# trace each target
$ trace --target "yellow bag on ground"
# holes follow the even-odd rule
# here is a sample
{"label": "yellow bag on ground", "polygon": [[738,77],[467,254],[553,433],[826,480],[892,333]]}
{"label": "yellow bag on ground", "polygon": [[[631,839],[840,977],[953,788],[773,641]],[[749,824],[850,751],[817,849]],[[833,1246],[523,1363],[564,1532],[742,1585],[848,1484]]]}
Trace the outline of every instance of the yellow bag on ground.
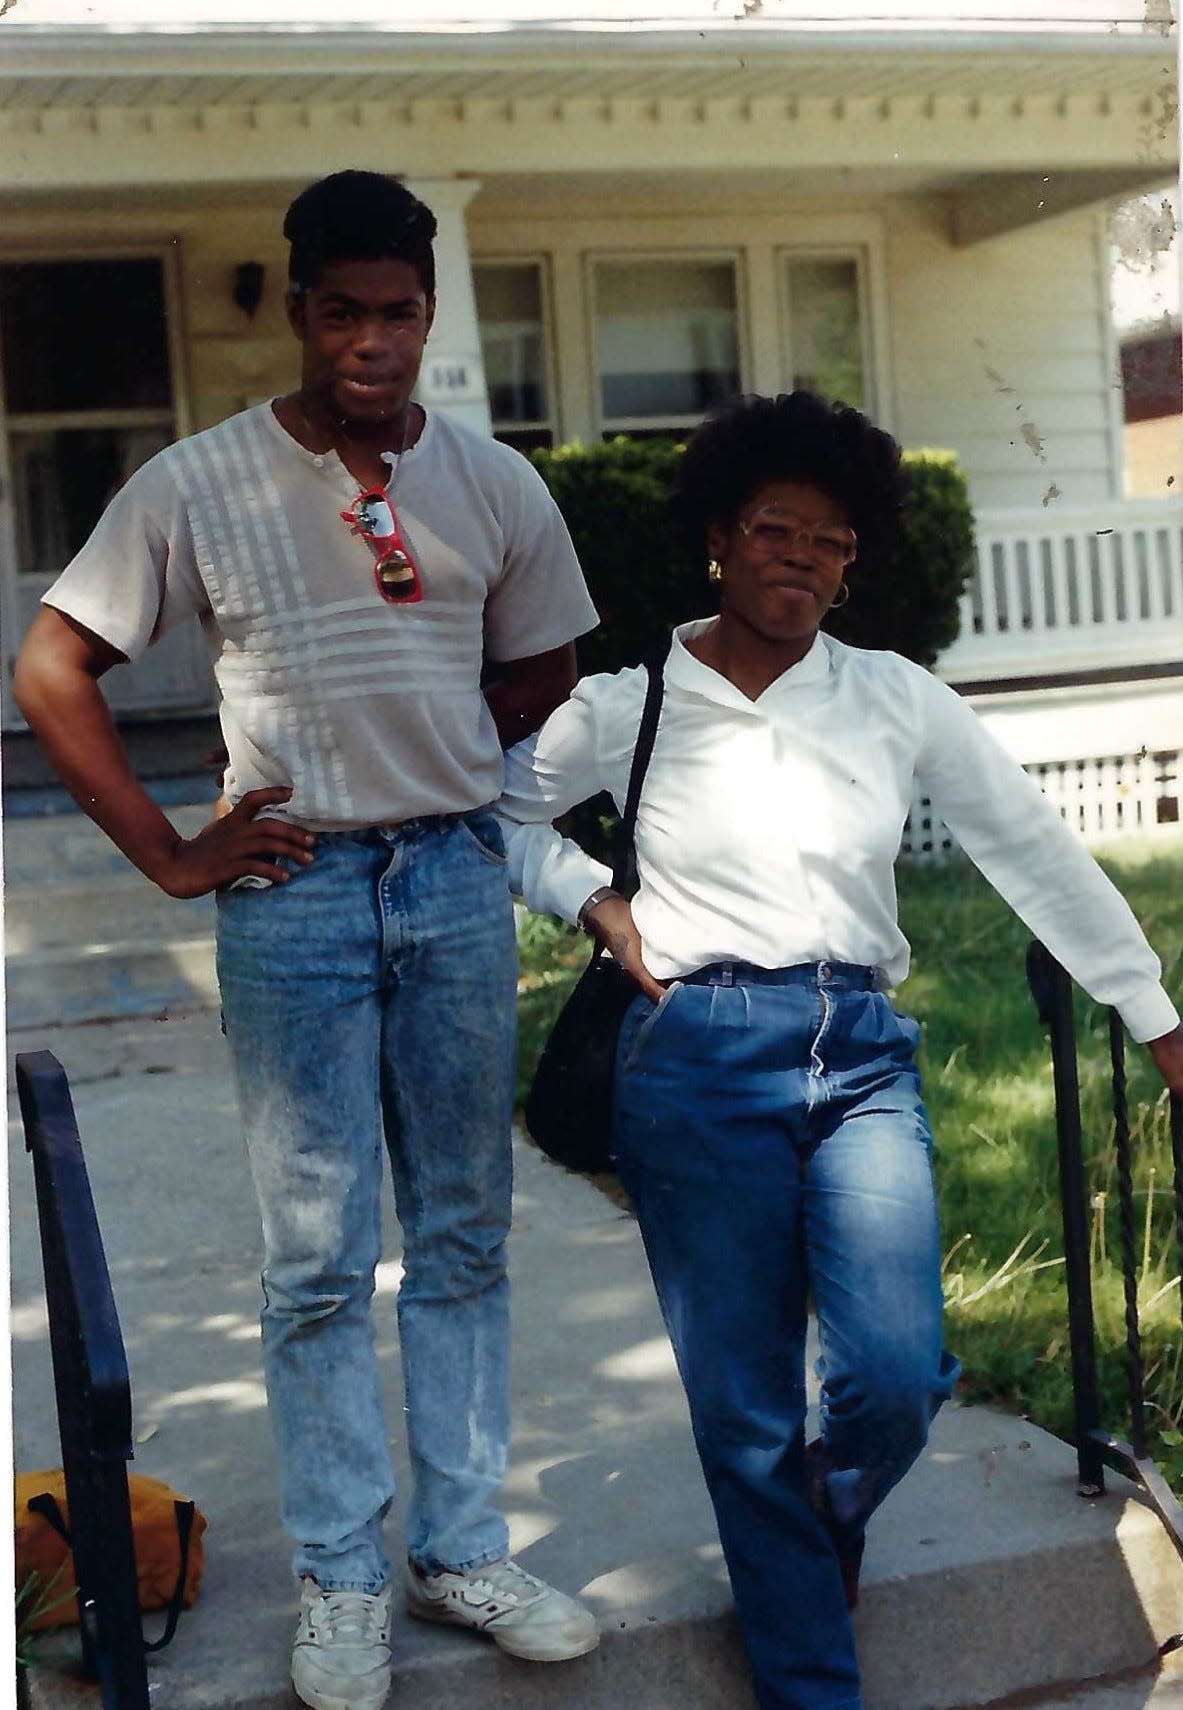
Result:
{"label": "yellow bag on ground", "polygon": [[[137,1473],[128,1473],[128,1480],[139,1608],[144,1611],[190,1608],[198,1593],[204,1565],[202,1537],[208,1522],[195,1504],[163,1482]],[[22,1623],[29,1632],[79,1621],[64,1474],[61,1468],[15,1475],[15,1539],[16,1585],[18,1592],[32,1573],[47,1605]]]}

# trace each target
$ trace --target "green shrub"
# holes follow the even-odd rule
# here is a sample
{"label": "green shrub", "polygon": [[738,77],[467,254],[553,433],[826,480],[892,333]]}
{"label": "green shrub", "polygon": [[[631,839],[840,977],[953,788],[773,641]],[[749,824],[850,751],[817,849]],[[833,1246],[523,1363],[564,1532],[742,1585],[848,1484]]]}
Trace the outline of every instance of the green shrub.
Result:
{"label": "green shrub", "polygon": [[663,437],[640,441],[619,437],[584,447],[578,443],[532,453],[532,459],[550,489],[570,531],[601,621],[598,629],[579,640],[579,665],[583,674],[615,670],[637,663],[671,625],[705,613],[709,609],[706,577],[689,558],[670,525],[666,500],[681,444]]}
{"label": "green shrub", "polygon": [[[531,455],[566,519],[601,618],[600,628],[579,642],[582,672],[613,671],[638,662],[664,630],[713,609],[710,588],[703,573],[679,542],[667,514],[667,493],[681,445],[665,437],[636,441],[621,437],[586,447],[575,444]],[[928,666],[958,634],[958,601],[975,561],[973,523],[965,480],[952,453],[934,450],[904,453],[914,489],[900,544],[890,566],[872,578],[852,573],[852,600],[826,620],[826,629],[855,646],[895,650]]]}
{"label": "green shrub", "polygon": [[825,628],[841,640],[858,647],[895,651],[928,667],[957,637],[960,623],[959,600],[976,564],[974,526],[965,477],[953,452],[923,448],[903,454],[912,489],[898,546],[885,572],[860,577],[857,562],[850,573],[851,599],[827,617]]}

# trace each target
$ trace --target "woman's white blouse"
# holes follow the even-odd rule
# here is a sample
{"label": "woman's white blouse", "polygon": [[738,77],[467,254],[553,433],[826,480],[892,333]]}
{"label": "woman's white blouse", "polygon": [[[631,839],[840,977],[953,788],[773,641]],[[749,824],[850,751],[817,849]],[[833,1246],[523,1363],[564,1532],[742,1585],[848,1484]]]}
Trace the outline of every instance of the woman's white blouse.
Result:
{"label": "woman's white blouse", "polygon": [[[679,627],[667,662],[661,719],[636,821],[639,890],[632,906],[650,972],[666,981],[712,961],[735,958],[771,968],[825,959],[878,967],[887,986],[899,983],[908,971],[909,946],[898,926],[893,868],[916,784],[996,890],[1095,1000],[1116,1006],[1135,1040],[1169,1033],[1179,1018],[1160,982],[1161,967],[1128,906],[1033,780],[991,739],[965,701],[928,672],[897,654],[852,649],[826,636],[753,702],[683,646],[709,619]],[[583,902],[612,875],[549,824],[570,807],[606,789],[622,809],[645,691],[646,671],[635,668],[584,679],[536,736],[507,753],[505,792],[498,806],[506,835],[511,885],[531,909],[574,921]]]}

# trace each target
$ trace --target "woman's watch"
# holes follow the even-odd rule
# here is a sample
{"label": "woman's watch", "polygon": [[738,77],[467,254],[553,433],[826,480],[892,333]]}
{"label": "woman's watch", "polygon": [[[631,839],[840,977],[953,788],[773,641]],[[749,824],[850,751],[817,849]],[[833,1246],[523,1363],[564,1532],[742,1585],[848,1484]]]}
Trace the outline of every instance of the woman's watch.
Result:
{"label": "woman's watch", "polygon": [[590,931],[587,920],[588,913],[601,903],[611,898],[618,897],[619,893],[609,886],[600,886],[584,902],[577,913],[577,927],[586,932]]}

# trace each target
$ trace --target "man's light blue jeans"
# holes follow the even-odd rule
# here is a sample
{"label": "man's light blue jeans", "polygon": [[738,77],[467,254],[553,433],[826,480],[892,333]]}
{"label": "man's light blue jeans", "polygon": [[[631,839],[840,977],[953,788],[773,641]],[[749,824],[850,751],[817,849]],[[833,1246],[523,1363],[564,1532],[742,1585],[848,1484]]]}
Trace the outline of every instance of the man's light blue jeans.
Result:
{"label": "man's light blue jeans", "polygon": [[218,966],[224,1017],[264,1231],[262,1354],[278,1455],[284,1524],[297,1542],[293,1567],[326,1589],[378,1591],[390,1573],[382,1529],[394,1488],[370,1315],[378,1260],[384,1143],[406,1250],[398,1310],[413,1483],[407,1520],[409,1554],[426,1571],[466,1569],[506,1554],[507,1527],[491,1502],[505,1470],[509,1430],[508,1287],[505,1256],[512,1188],[510,1137],[515,1036],[516,946],[501,834],[491,813],[319,836],[313,863],[269,890],[232,890],[219,895]]}
{"label": "man's light blue jeans", "polygon": [[[857,1545],[869,1516],[920,1453],[934,1409],[950,1392],[957,1364],[942,1352],[940,1250],[930,1162],[931,1139],[914,1060],[916,1025],[896,1012],[869,970],[822,963],[776,972],[723,963],[671,986],[658,1007],[638,996],[625,1018],[617,1061],[615,1137],[620,1173],[633,1200],[682,1378],[761,1710],[851,1710],[859,1704],[858,1669],[835,1548]],[[822,1357],[821,1431],[829,1513],[824,1522],[811,1503],[804,1467],[806,1323],[809,1297],[816,1310]]]}

